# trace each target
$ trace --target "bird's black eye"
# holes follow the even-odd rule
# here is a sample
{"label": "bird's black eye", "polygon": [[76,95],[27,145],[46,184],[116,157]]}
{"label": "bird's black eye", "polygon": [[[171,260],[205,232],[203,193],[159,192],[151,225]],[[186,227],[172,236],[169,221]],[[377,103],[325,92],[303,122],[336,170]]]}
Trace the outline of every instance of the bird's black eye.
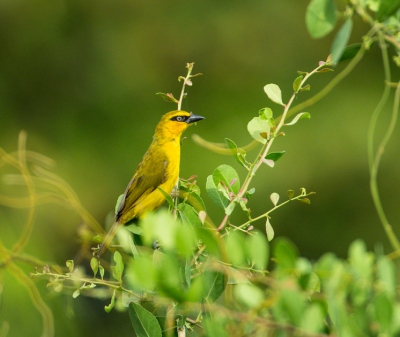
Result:
{"label": "bird's black eye", "polygon": [[183,122],[188,118],[185,116],[174,116],[176,117],[172,117],[171,120],[174,121]]}

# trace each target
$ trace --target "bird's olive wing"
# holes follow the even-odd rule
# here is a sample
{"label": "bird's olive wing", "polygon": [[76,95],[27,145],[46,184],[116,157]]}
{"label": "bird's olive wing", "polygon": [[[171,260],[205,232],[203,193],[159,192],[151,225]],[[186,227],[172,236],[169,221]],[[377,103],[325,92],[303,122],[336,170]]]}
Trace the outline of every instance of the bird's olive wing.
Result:
{"label": "bird's olive wing", "polygon": [[134,207],[138,200],[154,191],[159,186],[167,180],[166,174],[166,170],[168,163],[167,156],[158,157],[156,163],[148,161],[149,156],[146,154],[142,161],[139,165],[127,187],[119,206],[116,217],[117,220],[125,213]]}

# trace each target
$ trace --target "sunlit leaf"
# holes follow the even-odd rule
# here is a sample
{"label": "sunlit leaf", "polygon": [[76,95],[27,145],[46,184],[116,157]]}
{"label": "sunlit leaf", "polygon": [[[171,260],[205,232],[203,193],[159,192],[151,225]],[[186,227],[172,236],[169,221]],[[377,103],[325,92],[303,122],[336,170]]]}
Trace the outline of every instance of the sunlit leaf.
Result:
{"label": "sunlit leaf", "polygon": [[240,302],[249,308],[254,308],[259,306],[263,301],[265,297],[265,293],[259,288],[251,284],[243,283],[234,286],[234,294],[238,301]]}
{"label": "sunlit leaf", "polygon": [[254,266],[255,269],[260,270],[265,270],[266,268],[269,257],[269,246],[264,234],[257,232],[253,232],[253,235],[248,237],[246,241],[246,248],[247,256]]}
{"label": "sunlit leaf", "polygon": [[114,290],[113,293],[110,304],[104,307],[104,310],[108,313],[113,309],[115,304],[115,300],[116,290]]}
{"label": "sunlit leaf", "polygon": [[275,192],[271,194],[270,197],[271,201],[274,205],[275,207],[279,201],[279,194]]}
{"label": "sunlit leaf", "polygon": [[[131,286],[136,288],[138,287],[151,290],[155,287],[157,276],[157,271],[154,265],[153,260],[150,256],[143,254],[135,258],[135,260],[132,259],[127,267],[126,280]],[[154,255],[162,254],[155,250]]]}
{"label": "sunlit leaf", "polygon": [[314,38],[320,38],[326,35],[333,30],[336,24],[337,16],[337,11],[336,6],[334,0],[312,0],[309,4],[306,11],[306,23],[307,29],[310,35]]}
{"label": "sunlit leaf", "polygon": [[326,315],[322,310],[320,305],[318,304],[311,304],[311,306],[307,307],[302,315],[300,323],[300,327],[306,331],[309,332],[316,333],[320,332],[323,327],[324,323],[324,318]]}
{"label": "sunlit leaf", "polygon": [[115,206],[115,214],[117,214],[121,203],[123,199],[124,195],[125,194],[121,194],[118,198]]}
{"label": "sunlit leaf", "polygon": [[94,274],[94,277],[96,277],[97,271],[98,273],[99,261],[98,262],[97,258],[93,257],[90,262],[90,265],[92,270]]}
{"label": "sunlit leaf", "polygon": [[247,127],[248,131],[253,138],[258,141],[264,144],[268,141],[267,140],[264,136],[270,134],[270,124],[268,120],[263,119],[259,117],[255,117],[248,123]]}
{"label": "sunlit leaf", "polygon": [[281,91],[278,85],[274,84],[268,84],[264,86],[264,90],[265,92],[269,98],[271,100],[275,103],[282,105],[283,105]]}
{"label": "sunlit leaf", "polygon": [[66,265],[68,268],[70,273],[72,273],[74,268],[74,261],[72,260],[68,260],[66,261]]}
{"label": "sunlit leaf", "polygon": [[226,239],[226,247],[231,263],[236,266],[241,266],[245,264],[246,264],[245,240],[245,238],[243,234],[235,231],[234,232],[230,232]]}
{"label": "sunlit leaf", "polygon": [[269,120],[273,118],[273,110],[267,107],[266,108],[260,109],[259,112],[259,117],[262,119]]}
{"label": "sunlit leaf", "polygon": [[306,112],[302,112],[302,113],[297,114],[290,123],[287,123],[284,125],[288,126],[296,124],[300,119],[309,119],[311,117],[309,113]]}
{"label": "sunlit leaf", "polygon": [[266,232],[268,240],[268,241],[272,241],[272,240],[274,237],[274,230],[271,224],[270,223],[269,219],[267,216],[266,227]]}
{"label": "sunlit leaf", "polygon": [[72,295],[73,298],[77,298],[80,294],[80,289],[78,289],[74,291]]}
{"label": "sunlit leaf", "polygon": [[115,262],[115,265],[111,267],[112,273],[114,278],[119,281],[121,282],[124,268],[124,264],[123,263],[121,254],[117,251],[114,254],[113,258]]}

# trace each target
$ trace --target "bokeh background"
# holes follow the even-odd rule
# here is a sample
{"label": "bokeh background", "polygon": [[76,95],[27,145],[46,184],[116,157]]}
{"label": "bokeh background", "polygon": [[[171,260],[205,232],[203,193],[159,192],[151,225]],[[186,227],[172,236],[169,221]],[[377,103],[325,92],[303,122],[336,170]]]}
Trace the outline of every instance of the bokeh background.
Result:
{"label": "bokeh background", "polygon": [[[245,173],[232,157],[218,155],[196,145],[191,138],[193,132],[212,142],[223,142],[226,136],[242,147],[251,141],[246,129],[248,121],[257,114],[259,109],[268,106],[279,116],[281,108],[269,101],[262,88],[266,83],[276,83],[282,88],[284,100],[289,99],[297,70],[310,70],[327,57],[334,33],[319,41],[309,38],[304,21],[307,0],[154,1],[128,0],[101,1],[87,0],[1,0],[0,5],[0,146],[10,152],[16,150],[19,130],[25,130],[28,136],[27,147],[54,159],[57,165],[54,171],[72,186],[87,209],[102,224],[126,185],[149,144],[156,124],[162,114],[177,107],[155,95],[159,91],[179,94],[181,85],[176,79],[185,73],[185,63],[195,62],[195,71],[204,75],[196,78],[183,105],[184,109],[205,116],[206,120],[187,130],[182,152],[181,176],[185,178],[195,174],[211,216],[216,223],[224,217],[222,211],[213,206],[205,191],[205,180],[218,165],[227,164],[234,166],[244,179]],[[351,74],[325,98],[307,110],[312,117],[286,129],[286,136],[275,141],[274,150],[287,152],[274,168],[262,167],[252,185],[257,190],[249,205],[256,216],[272,207],[269,196],[274,191],[284,198],[288,189],[298,191],[302,187],[318,193],[311,197],[311,205],[293,203],[273,213],[271,221],[277,236],[286,236],[294,242],[303,256],[314,259],[329,251],[345,258],[350,242],[361,237],[370,249],[381,243],[388,252],[390,247],[374,209],[369,192],[366,143],[368,123],[383,89],[383,72],[379,49],[375,46]],[[81,297],[74,299],[45,290],[46,282],[38,282],[46,301],[54,311],[57,336],[131,336],[133,332],[126,313],[104,313],[103,306],[108,303]],[[77,233],[81,220],[71,211],[53,205],[40,207],[27,252],[41,259],[62,265],[75,256],[78,248]],[[10,323],[9,336],[39,336],[41,332],[40,317],[23,288],[6,272],[0,280],[0,319]],[[400,214],[399,125],[384,155],[379,175],[382,200],[395,231],[399,236],[398,221]],[[21,212],[0,207],[0,238],[8,248],[19,237],[23,224]],[[304,101],[322,89],[347,64],[339,64],[333,73],[321,74],[310,79],[311,91],[300,95],[296,102]],[[361,20],[356,22],[350,42],[358,42],[368,28]],[[388,105],[379,123],[378,136],[385,129],[392,108]],[[244,217],[238,212],[232,222],[239,225]],[[258,150],[253,150],[247,156],[253,159]],[[262,230],[265,225],[262,220],[258,225]],[[396,80],[399,73],[393,69]]]}

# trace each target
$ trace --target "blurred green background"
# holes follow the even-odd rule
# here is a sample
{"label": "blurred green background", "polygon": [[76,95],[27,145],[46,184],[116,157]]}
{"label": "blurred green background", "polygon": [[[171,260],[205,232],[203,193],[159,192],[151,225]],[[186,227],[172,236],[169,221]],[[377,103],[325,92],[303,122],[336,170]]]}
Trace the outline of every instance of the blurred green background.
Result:
{"label": "blurred green background", "polygon": [[[126,185],[149,144],[156,124],[162,114],[177,107],[155,95],[158,91],[180,93],[181,84],[176,79],[185,73],[185,63],[195,62],[194,73],[201,72],[203,76],[195,78],[182,108],[207,118],[187,131],[182,151],[181,178],[196,175],[210,214],[216,223],[223,218],[222,211],[213,206],[205,191],[205,179],[219,165],[225,163],[234,166],[244,179],[245,173],[232,157],[218,155],[196,145],[189,136],[195,133],[212,142],[223,142],[226,136],[242,146],[252,141],[246,130],[247,122],[257,114],[259,109],[269,105],[278,116],[283,110],[270,102],[262,90],[266,83],[276,83],[282,88],[284,101],[289,99],[297,70],[312,70],[320,60],[326,60],[334,33],[319,41],[309,38],[304,21],[307,0],[154,1],[2,0],[0,4],[0,146],[9,152],[16,150],[19,131],[23,129],[28,133],[27,147],[54,159],[57,164],[54,172],[71,184],[90,213],[102,224]],[[276,151],[287,150],[275,168],[263,167],[252,184],[257,190],[249,205],[256,216],[272,207],[268,196],[275,191],[283,198],[289,188],[298,191],[302,187],[318,193],[311,197],[311,205],[293,203],[273,213],[271,221],[277,236],[287,236],[297,245],[302,255],[315,259],[328,250],[345,257],[349,243],[358,238],[364,239],[371,250],[376,243],[382,243],[388,252],[390,248],[376,214],[369,194],[366,142],[369,119],[383,89],[383,72],[379,49],[375,46],[350,76],[327,97],[307,110],[313,117],[285,129],[286,137],[278,138],[274,145]],[[38,285],[55,314],[57,336],[132,336],[128,314],[104,313],[103,302],[80,297],[76,300],[47,291],[43,280]],[[74,257],[79,247],[76,234],[81,220],[71,211],[53,205],[39,207],[31,240],[26,251],[43,260],[61,264]],[[10,323],[9,336],[39,336],[42,331],[40,318],[22,287],[6,272],[2,276],[0,319]],[[400,217],[400,172],[398,163],[399,125],[385,152],[379,176],[382,200],[389,219],[398,235],[397,221]],[[0,206],[0,238],[10,248],[22,231],[24,213]],[[311,91],[300,95],[296,102],[304,101],[322,89],[347,64],[340,64],[333,73],[320,74],[311,79]],[[357,42],[369,27],[358,20],[350,42]],[[379,136],[387,124],[391,108],[388,104],[379,123]],[[239,225],[244,217],[238,212],[231,222]],[[253,158],[258,150],[253,150],[247,156]]]}

